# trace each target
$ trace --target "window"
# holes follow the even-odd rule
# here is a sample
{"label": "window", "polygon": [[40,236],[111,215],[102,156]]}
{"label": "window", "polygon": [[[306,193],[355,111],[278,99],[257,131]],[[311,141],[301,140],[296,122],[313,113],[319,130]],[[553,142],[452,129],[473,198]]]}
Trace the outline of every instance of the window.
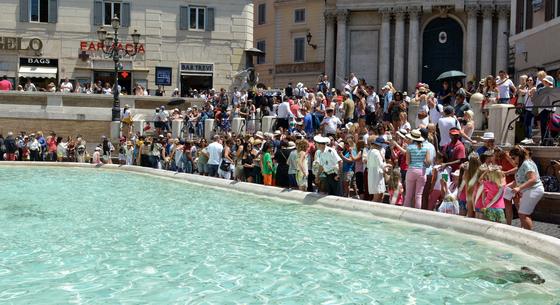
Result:
{"label": "window", "polygon": [[533,20],[533,0],[517,0],[516,33],[519,33],[532,28]]}
{"label": "window", "polygon": [[560,16],[560,0],[545,0],[545,21],[548,21]]}
{"label": "window", "polygon": [[258,18],[258,24],[261,25],[266,23],[266,4],[263,3],[258,5],[258,15],[257,20]]}
{"label": "window", "polygon": [[[256,46],[256,48],[264,52],[266,52],[266,41],[262,40],[263,41],[257,41]],[[257,56],[257,64],[264,64],[266,63],[265,58],[266,60],[265,55],[261,55]]]}
{"label": "window", "polygon": [[294,62],[304,62],[305,60],[305,45],[306,39],[304,38],[295,38],[294,41]]}
{"label": "window", "polygon": [[189,19],[190,21],[189,25],[189,29],[194,30],[205,30],[205,19],[206,9],[203,7],[189,7]]}
{"label": "window", "polygon": [[49,0],[30,0],[30,15],[29,20],[32,22],[48,22],[49,12]]}
{"label": "window", "polygon": [[296,9],[294,12],[294,22],[297,23],[301,23],[305,22],[305,17],[306,17],[305,13],[306,13],[305,9]]}
{"label": "window", "polygon": [[121,3],[119,2],[111,2],[108,1],[104,2],[104,25],[109,26],[111,25],[111,21],[114,16],[116,16],[120,19],[122,19],[121,16]]}

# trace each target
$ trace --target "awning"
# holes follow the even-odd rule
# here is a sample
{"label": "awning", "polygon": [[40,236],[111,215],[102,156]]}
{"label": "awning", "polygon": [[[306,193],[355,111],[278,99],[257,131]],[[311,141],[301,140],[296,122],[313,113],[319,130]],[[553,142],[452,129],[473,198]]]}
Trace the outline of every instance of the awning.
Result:
{"label": "awning", "polygon": [[25,66],[20,66],[19,71],[19,77],[43,78],[56,78],[57,76],[57,68],[55,67],[47,67]]}

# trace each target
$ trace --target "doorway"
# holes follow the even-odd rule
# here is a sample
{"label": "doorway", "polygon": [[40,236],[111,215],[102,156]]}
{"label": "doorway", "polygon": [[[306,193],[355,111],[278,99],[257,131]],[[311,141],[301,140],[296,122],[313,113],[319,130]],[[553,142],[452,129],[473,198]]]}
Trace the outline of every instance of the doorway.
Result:
{"label": "doorway", "polygon": [[211,89],[213,85],[213,75],[187,75],[183,74],[181,77],[181,96],[187,96],[191,95],[192,91],[196,89],[199,92]]}
{"label": "doorway", "polygon": [[422,82],[427,83],[432,91],[438,92],[441,88],[441,84],[435,81],[441,73],[452,70],[456,70],[461,71],[463,63],[463,31],[460,24],[452,18],[437,18],[431,21],[426,27],[423,34],[422,77]]}
{"label": "doorway", "polygon": [[[119,73],[118,85],[121,87],[121,92],[125,93],[128,95],[130,95],[132,91],[132,72],[123,71]],[[94,82],[102,81],[103,86],[105,83],[109,83],[112,86],[114,82],[114,72],[102,71],[94,71]]]}

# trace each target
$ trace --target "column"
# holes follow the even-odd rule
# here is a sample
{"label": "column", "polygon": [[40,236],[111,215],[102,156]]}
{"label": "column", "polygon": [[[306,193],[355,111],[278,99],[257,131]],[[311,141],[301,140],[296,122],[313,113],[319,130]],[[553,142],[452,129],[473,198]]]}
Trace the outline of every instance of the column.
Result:
{"label": "column", "polygon": [[419,9],[414,8],[409,11],[409,31],[408,54],[408,80],[407,84],[408,90],[412,95],[415,91],[415,86],[419,80],[418,73],[418,55],[420,51],[419,42]]}
{"label": "column", "polygon": [[479,10],[478,6],[474,5],[466,6],[467,22],[467,41],[465,61],[465,71],[467,76],[467,80],[471,80],[474,76],[474,79],[479,79],[476,77],[477,59],[477,19]]}
{"label": "column", "polygon": [[480,78],[484,78],[488,75],[492,74],[492,55],[493,51],[492,46],[492,23],[493,9],[490,5],[486,7],[483,7],[483,21],[481,53],[481,74]]}
{"label": "column", "polygon": [[509,35],[508,30],[508,19],[509,7],[505,6],[499,6],[498,9],[498,22],[496,52],[496,66],[495,73],[501,70],[507,71],[508,47],[509,49],[508,40]]}
{"label": "column", "polygon": [[379,52],[379,85],[378,91],[379,93],[381,88],[390,80],[389,72],[390,73],[389,63],[390,59],[390,11],[386,9],[382,9],[378,11],[381,15],[380,41]]}
{"label": "column", "polygon": [[347,42],[347,26],[348,10],[338,10],[336,14],[337,14],[337,31],[336,66],[336,70],[335,79],[332,80],[331,83],[336,83],[336,88],[342,89],[345,77],[347,77],[347,53],[346,51],[348,47]]}
{"label": "column", "polygon": [[396,89],[400,91],[404,90],[403,85],[404,61],[404,39],[405,35],[404,30],[404,19],[405,15],[403,11],[397,11],[395,14],[396,23],[395,24],[395,43],[393,67],[393,83]]}
{"label": "column", "polygon": [[328,77],[330,82],[334,85],[336,81],[334,74],[334,68],[335,62],[334,64],[335,48],[335,28],[336,16],[333,11],[326,11],[324,16],[326,25],[326,34],[325,43],[326,47],[325,52],[325,72]]}

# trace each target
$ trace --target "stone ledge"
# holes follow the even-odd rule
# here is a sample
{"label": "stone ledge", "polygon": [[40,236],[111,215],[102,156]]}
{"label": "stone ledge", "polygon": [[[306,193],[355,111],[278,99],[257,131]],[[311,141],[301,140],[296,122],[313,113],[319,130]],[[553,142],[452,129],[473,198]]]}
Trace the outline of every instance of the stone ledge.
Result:
{"label": "stone ledge", "polygon": [[178,173],[135,166],[109,165],[101,165],[70,163],[26,162],[14,162],[2,161],[0,166],[55,167],[96,168],[107,170],[119,170],[141,174],[150,175],[177,180],[214,188],[226,188],[241,192],[250,192],[257,195],[266,195],[270,197],[311,205],[317,205],[328,208],[356,212],[367,217],[371,216],[433,227],[443,229],[452,229],[457,232],[472,235],[511,246],[516,246],[530,254],[539,256],[560,265],[560,239],[534,232],[502,224],[475,219],[440,213],[401,207],[340,197],[326,196],[298,191],[289,191],[284,189],[202,176]]}

